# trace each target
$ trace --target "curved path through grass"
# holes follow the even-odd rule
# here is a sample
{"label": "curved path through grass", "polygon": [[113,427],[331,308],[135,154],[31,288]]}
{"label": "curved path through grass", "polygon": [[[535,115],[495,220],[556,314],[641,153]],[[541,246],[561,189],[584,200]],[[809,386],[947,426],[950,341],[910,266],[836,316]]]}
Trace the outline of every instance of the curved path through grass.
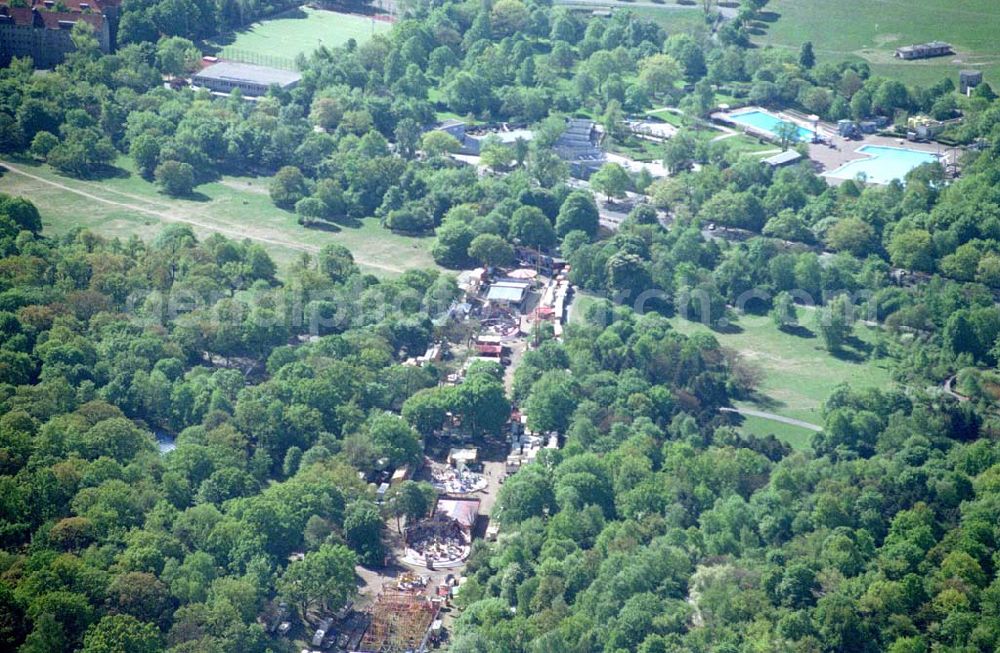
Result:
{"label": "curved path through grass", "polygon": [[[165,222],[183,223],[206,231],[215,232],[237,240],[246,239],[291,250],[315,254],[320,251],[321,245],[303,242],[267,226],[231,222],[215,217],[211,219],[200,219],[172,208],[169,204],[84,181],[74,180],[70,183],[65,183],[31,172],[8,161],[0,160],[0,166],[9,173],[23,176],[35,182],[103,204],[153,217]],[[373,260],[352,250],[356,262],[363,267],[393,274],[401,274],[406,268]],[[107,192],[128,198],[133,201],[120,201],[106,197]],[[92,188],[94,192],[78,187],[81,185]]]}
{"label": "curved path through grass", "polygon": [[783,416],[772,413],[750,409],[740,408],[722,407],[719,412],[733,413],[765,419],[803,428],[816,432],[820,432],[823,430],[821,426],[797,419]]}

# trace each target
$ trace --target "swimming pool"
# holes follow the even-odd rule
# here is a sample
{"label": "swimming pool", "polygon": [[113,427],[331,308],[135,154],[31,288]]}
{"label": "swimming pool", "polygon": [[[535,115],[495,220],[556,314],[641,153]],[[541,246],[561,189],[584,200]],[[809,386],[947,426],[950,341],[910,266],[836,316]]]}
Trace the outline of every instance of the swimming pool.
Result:
{"label": "swimming pool", "polygon": [[[734,122],[757,129],[757,130],[768,134],[773,137],[777,137],[777,129],[780,124],[784,122],[792,122],[783,119],[778,116],[762,110],[754,110],[735,114],[730,114],[729,118]],[[813,131],[802,127],[796,124],[798,131],[798,139],[801,141],[811,141],[813,137]]]}
{"label": "swimming pool", "polygon": [[850,162],[824,175],[841,179],[854,179],[860,174],[864,174],[868,182],[879,184],[886,184],[895,179],[903,179],[908,172],[922,164],[937,161],[937,156],[933,153],[897,147],[866,145],[856,151],[868,157]]}

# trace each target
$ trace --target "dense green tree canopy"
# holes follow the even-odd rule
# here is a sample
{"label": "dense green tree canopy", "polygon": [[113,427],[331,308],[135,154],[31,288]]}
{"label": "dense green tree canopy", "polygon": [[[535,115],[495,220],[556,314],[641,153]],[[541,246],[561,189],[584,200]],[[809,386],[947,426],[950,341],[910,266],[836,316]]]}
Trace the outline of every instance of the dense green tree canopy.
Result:
{"label": "dense green tree canopy", "polygon": [[[476,544],[457,603],[452,650],[491,652],[994,651],[1000,647],[996,517],[999,477],[995,411],[1000,322],[993,291],[1000,286],[997,99],[988,83],[961,97],[950,80],[923,86],[879,77],[865,61],[833,62],[829,52],[748,47],[767,2],[743,1],[735,17],[674,34],[640,12],[619,6],[607,20],[529,1],[401,3],[394,28],[363,43],[321,48],[295,61],[303,82],[249,102],[162,84],[195,68],[199,43],[291,6],[282,2],[146,0],[122,4],[116,52],[103,55],[81,21],[71,34],[78,51],[45,75],[18,58],[0,71],[0,152],[42,160],[61,174],[89,178],[138,172],[171,194],[199,196],[195,185],[233,175],[267,191],[277,207],[296,211],[307,255],[272,260],[262,245],[170,225],[152,238],[103,238],[80,225],[49,234],[31,202],[0,195],[0,649],[24,651],[286,651],[298,644],[269,634],[258,618],[288,600],[297,632],[345,604],[355,590],[355,564],[385,563],[386,517],[417,519],[430,509],[428,488],[405,483],[380,507],[368,482],[421,460],[424,440],[442,439],[446,422],[479,442],[504,436],[515,402],[534,430],[558,432],[562,449],[544,451],[503,484],[491,517],[504,528],[498,541]],[[437,339],[467,343],[470,324],[445,319],[459,292],[451,273],[413,269],[389,280],[363,274],[346,246],[313,243],[305,227],[327,229],[339,243],[368,225],[423,236],[436,263],[449,268],[511,264],[516,244],[568,259],[575,287],[617,301],[579,302],[559,339],[540,328],[513,375],[509,397],[499,369],[474,364],[460,386],[438,386],[455,363],[402,364]],[[957,178],[931,163],[886,186],[850,180],[832,188],[806,164],[775,171],[690,120],[663,145],[631,141],[624,118],[664,107],[706,119],[723,99],[819,114],[826,121],[929,115],[950,121],[941,137],[964,146]],[[688,338],[685,318],[733,332],[729,319],[744,309],[780,321],[787,338],[810,337],[849,365],[870,358],[891,369],[892,387],[837,389],[816,412],[822,429],[799,451],[718,410],[752,396],[752,374],[705,329]],[[598,207],[554,149],[571,116],[595,116],[607,133],[604,145],[661,158],[672,175],[652,182],[611,166],[592,179],[593,189],[614,197],[633,187],[651,202],[600,240]],[[534,140],[487,144],[478,168],[448,156],[463,144],[442,132],[420,132],[446,115],[476,125],[528,125]],[[870,338],[857,338],[857,317],[880,324]],[[176,446],[161,454],[157,437]]]}

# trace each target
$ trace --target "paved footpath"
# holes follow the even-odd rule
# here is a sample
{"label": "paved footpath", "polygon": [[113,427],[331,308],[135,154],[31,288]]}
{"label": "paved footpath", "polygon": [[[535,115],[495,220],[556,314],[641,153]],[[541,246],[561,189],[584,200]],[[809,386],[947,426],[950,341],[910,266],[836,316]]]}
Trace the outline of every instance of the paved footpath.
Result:
{"label": "paved footpath", "polygon": [[724,407],[719,409],[720,412],[733,413],[766,419],[804,428],[816,432],[820,432],[824,429],[821,426],[800,420],[766,412],[751,409]]}

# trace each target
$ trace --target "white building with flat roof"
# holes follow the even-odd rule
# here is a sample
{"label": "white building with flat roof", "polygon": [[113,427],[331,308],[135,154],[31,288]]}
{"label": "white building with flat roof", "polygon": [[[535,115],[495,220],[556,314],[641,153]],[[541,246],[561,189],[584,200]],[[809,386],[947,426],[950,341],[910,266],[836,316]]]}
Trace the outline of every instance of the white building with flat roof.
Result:
{"label": "white building with flat roof", "polygon": [[493,283],[489,288],[486,295],[486,299],[490,304],[509,306],[520,309],[527,296],[530,284],[525,282],[507,281]]}
{"label": "white building with flat roof", "polygon": [[217,93],[228,94],[238,88],[243,95],[253,97],[265,95],[272,85],[287,89],[294,88],[301,80],[301,74],[297,72],[262,66],[235,62],[221,62],[206,67],[192,76],[191,81],[193,88],[204,88]]}

